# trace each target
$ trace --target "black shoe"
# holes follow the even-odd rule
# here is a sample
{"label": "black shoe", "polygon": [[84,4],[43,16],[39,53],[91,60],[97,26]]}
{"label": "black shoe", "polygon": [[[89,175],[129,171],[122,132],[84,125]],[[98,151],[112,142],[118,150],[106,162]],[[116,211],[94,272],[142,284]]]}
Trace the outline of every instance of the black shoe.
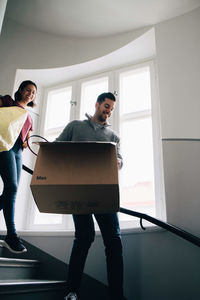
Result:
{"label": "black shoe", "polygon": [[66,297],[65,295],[64,300],[78,300],[78,298],[76,294],[77,293],[70,292],[72,293],[69,293]]}
{"label": "black shoe", "polygon": [[27,252],[27,250],[25,246],[23,244],[20,238],[15,234],[11,235],[7,235],[5,239],[2,244],[2,246],[6,247],[8,250],[14,253],[22,253]]}

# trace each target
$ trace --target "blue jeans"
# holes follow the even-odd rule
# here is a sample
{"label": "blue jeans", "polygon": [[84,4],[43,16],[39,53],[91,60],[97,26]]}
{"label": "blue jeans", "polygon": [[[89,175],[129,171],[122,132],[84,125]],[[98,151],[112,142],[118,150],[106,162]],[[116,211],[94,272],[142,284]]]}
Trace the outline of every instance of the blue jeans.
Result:
{"label": "blue jeans", "polygon": [[4,151],[0,153],[0,174],[4,185],[3,192],[0,197],[0,209],[4,209],[3,210],[4,217],[7,229],[7,234],[16,234],[14,219],[15,209],[15,202],[19,183],[22,166],[22,146],[19,138],[14,145],[13,148],[8,151]]}
{"label": "blue jeans", "polygon": [[[121,300],[123,299],[123,266],[122,247],[118,217],[117,212],[112,214],[96,214],[94,215],[100,228],[105,248],[106,261],[107,265],[107,272],[109,291],[110,299]],[[73,217],[75,228],[75,237],[72,249],[69,265],[68,277],[67,284],[69,293],[71,291],[78,293],[80,293],[81,278],[82,276],[86,260],[89,248],[94,240],[95,234],[94,223],[92,215],[73,215]]]}

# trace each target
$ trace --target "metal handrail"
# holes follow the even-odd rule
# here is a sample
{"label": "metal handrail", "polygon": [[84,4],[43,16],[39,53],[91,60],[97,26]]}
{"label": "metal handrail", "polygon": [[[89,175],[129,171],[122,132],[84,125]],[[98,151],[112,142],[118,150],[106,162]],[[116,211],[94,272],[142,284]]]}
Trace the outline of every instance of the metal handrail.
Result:
{"label": "metal handrail", "polygon": [[32,170],[26,166],[24,165],[22,165],[22,169],[28,173],[32,175],[33,175],[33,170]]}
{"label": "metal handrail", "polygon": [[158,219],[142,213],[137,212],[120,207],[120,212],[129,215],[134,216],[140,218],[140,224],[142,229],[145,230],[144,225],[143,227],[142,220],[144,219],[154,224],[171,232],[194,244],[199,247],[200,247],[200,238],[188,232],[181,229],[180,228],[166,222],[164,222]]}

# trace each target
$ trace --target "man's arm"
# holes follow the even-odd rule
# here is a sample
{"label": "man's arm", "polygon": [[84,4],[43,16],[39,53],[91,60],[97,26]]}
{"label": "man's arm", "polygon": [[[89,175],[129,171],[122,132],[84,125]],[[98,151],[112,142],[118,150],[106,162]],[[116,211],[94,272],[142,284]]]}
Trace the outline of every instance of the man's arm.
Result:
{"label": "man's arm", "polygon": [[123,165],[123,160],[122,156],[120,152],[120,140],[119,137],[116,145],[117,149],[118,166],[118,169],[121,169]]}

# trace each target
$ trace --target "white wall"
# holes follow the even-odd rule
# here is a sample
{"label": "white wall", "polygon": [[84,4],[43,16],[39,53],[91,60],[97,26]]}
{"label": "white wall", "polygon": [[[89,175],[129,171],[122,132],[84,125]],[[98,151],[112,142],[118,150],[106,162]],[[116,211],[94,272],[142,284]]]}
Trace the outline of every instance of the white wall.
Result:
{"label": "white wall", "polygon": [[166,202],[168,221],[173,224],[200,237],[200,218],[199,218],[200,200],[200,141],[163,141],[164,165],[165,180],[166,196]]}
{"label": "white wall", "polygon": [[0,67],[2,75],[0,85],[0,90],[2,94],[10,92],[12,90],[15,78],[16,69],[41,69],[63,67],[80,63],[105,55],[123,46],[136,38],[149,29],[146,28],[132,32],[115,36],[97,39],[93,38],[89,39],[66,38],[35,31],[20,25],[5,17],[5,18],[0,39]]}
{"label": "white wall", "polygon": [[[159,87],[161,114],[162,138],[200,138],[200,125],[199,121],[200,103],[200,80],[200,36],[199,32],[200,26],[200,8],[192,12],[155,26]],[[200,222],[199,218],[200,202],[200,175],[199,170],[200,146],[200,142],[190,140],[185,142],[179,141],[163,141],[163,151],[166,198],[167,219],[171,223],[200,236]]]}
{"label": "white wall", "polygon": [[7,3],[7,0],[0,0],[0,33],[1,35],[1,31],[4,17],[6,7]]}
{"label": "white wall", "polygon": [[200,137],[199,124],[200,101],[198,100],[200,97],[200,87],[199,83],[200,73],[200,8],[194,11],[166,22],[161,23],[155,26],[158,70],[160,97],[161,112],[162,132],[162,137]]}
{"label": "white wall", "polygon": [[[124,278],[124,283],[125,295],[128,300],[195,300],[199,298],[200,289],[199,280],[200,256],[200,252],[198,247],[172,234],[165,231],[148,229],[147,232],[141,231],[129,233],[123,233],[122,237],[124,257],[124,267],[125,271]],[[40,245],[42,249],[65,263],[68,263],[71,251],[73,236],[65,236],[53,235],[51,236],[24,236],[24,239],[36,246]],[[90,249],[85,268],[85,273],[107,285],[106,274],[105,256],[103,244],[101,236],[97,235],[95,241]]]}

